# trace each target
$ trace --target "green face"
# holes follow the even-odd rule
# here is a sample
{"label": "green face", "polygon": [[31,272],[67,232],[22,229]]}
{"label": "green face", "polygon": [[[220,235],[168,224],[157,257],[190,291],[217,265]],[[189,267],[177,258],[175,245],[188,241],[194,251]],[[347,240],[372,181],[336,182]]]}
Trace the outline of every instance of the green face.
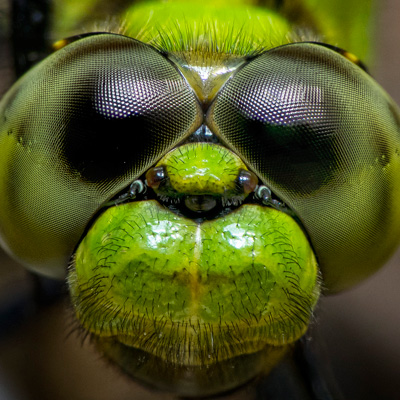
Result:
{"label": "green face", "polygon": [[[238,156],[220,145],[199,142],[181,146],[168,153],[147,175],[149,184],[161,198],[173,201],[175,207],[197,216],[192,218],[177,214],[155,200],[135,201],[109,208],[98,217],[77,249],[68,279],[76,313],[84,328],[93,334],[98,345],[125,370],[151,384],[157,376],[157,387],[192,395],[204,395],[230,389],[245,382],[260,372],[267,372],[285,352],[288,346],[304,334],[319,294],[317,263],[309,242],[299,225],[286,213],[258,204],[244,204],[219,217],[204,219],[217,206],[242,202],[257,182]],[[206,378],[204,368],[213,371],[216,379],[204,386]],[[179,386],[182,376],[186,376],[186,386]],[[144,354],[145,363],[137,363],[140,354]],[[127,352],[133,352],[129,358],[121,357]],[[240,185],[239,177],[245,177],[244,185]],[[171,366],[180,367],[181,371],[171,370]],[[142,377],[144,367],[149,372]]]}
{"label": "green face", "polygon": [[68,282],[76,317],[104,354],[137,380],[184,396],[204,396],[230,390],[273,368],[308,327],[322,286],[328,294],[352,286],[378,269],[399,243],[400,233],[400,144],[399,111],[390,98],[347,52],[319,43],[301,42],[288,20],[271,11],[245,7],[241,4],[196,4],[196,8],[177,2],[143,5],[128,12],[126,35],[103,33],[68,39],[57,43],[58,50],[22,77],[0,102],[0,238],[5,248],[31,269],[53,277],[64,277],[69,260]]}

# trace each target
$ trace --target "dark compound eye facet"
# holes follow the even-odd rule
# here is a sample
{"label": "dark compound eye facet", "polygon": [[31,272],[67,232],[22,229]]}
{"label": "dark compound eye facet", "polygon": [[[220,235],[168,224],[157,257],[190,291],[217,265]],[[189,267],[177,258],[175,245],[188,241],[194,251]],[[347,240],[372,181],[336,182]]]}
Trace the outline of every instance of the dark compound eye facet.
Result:
{"label": "dark compound eye facet", "polygon": [[[309,43],[298,43],[275,48],[248,62],[230,79],[216,97],[207,114],[207,123],[220,139],[238,153],[269,187],[296,212],[307,230],[319,260],[327,288],[338,290],[351,285],[374,271],[395,248],[399,234],[400,212],[394,183],[400,177],[400,134],[398,110],[389,97],[367,73],[338,53],[321,45]],[[373,248],[377,243],[384,244],[384,252],[378,252]]]}
{"label": "dark compound eye facet", "polygon": [[149,46],[132,39],[113,35],[102,35],[86,39],[87,44],[77,43],[76,49],[69,49],[68,59],[62,59],[58,71],[58,78],[54,83],[62,94],[56,101],[63,113],[59,118],[65,121],[65,131],[62,152],[71,169],[79,171],[88,180],[110,179],[129,171],[142,172],[174,144],[193,131],[199,120],[199,106],[191,89],[176,68],[164,57]]}
{"label": "dark compound eye facet", "polygon": [[99,206],[132,182],[165,153],[199,127],[204,115],[193,91],[175,66],[154,48],[131,38],[110,34],[97,34],[73,42],[54,53],[20,79],[4,98],[0,106],[0,139],[8,141],[1,146],[2,170],[8,171],[1,186],[3,211],[0,224],[10,231],[4,234],[5,245],[25,263],[46,273],[45,263],[49,268],[49,274],[63,276],[67,262],[86,225]]}

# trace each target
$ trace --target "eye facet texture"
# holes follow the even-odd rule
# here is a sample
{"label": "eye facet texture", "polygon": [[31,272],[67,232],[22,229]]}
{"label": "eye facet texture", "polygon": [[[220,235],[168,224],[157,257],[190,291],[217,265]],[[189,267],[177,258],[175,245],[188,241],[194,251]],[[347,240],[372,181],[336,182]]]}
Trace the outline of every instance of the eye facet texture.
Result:
{"label": "eye facet texture", "polygon": [[23,262],[32,268],[51,276],[63,276],[67,262],[85,227],[100,205],[125,187],[175,145],[199,126],[202,116],[199,104],[192,90],[174,65],[153,48],[133,39],[118,35],[100,34],[76,41],[50,56],[24,76],[8,93],[0,104],[0,230],[3,244]]}
{"label": "eye facet texture", "polygon": [[400,119],[398,110],[390,98],[369,75],[336,52],[317,44],[299,43],[275,48],[248,62],[229,80],[217,96],[206,115],[210,127],[227,145],[237,152],[270,188],[297,213],[309,235],[321,268],[325,287],[331,291],[337,291],[350,286],[374,272],[395,249],[400,239]]}

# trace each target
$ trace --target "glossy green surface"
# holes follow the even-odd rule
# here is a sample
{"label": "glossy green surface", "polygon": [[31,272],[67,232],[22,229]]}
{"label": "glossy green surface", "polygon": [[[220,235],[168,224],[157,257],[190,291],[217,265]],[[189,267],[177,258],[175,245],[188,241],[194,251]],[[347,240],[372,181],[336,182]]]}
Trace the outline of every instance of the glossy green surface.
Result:
{"label": "glossy green surface", "polygon": [[187,194],[196,195],[209,194],[222,195],[226,198],[236,195],[241,194],[237,187],[238,183],[237,181],[241,171],[249,171],[240,158],[223,146],[216,145],[212,145],[205,143],[194,143],[180,146],[167,154],[156,164],[156,167],[164,166],[165,172],[169,179],[169,185],[174,193],[168,195],[173,196]]}
{"label": "glossy green surface", "polygon": [[271,208],[254,205],[245,205],[224,217],[201,223],[175,215],[154,201],[141,201],[110,208],[99,217],[80,245],[75,256],[74,269],[69,276],[70,287],[78,318],[89,331],[103,338],[110,337],[122,343],[144,350],[169,362],[187,365],[205,365],[244,354],[257,352],[267,345],[279,346],[291,343],[299,338],[305,331],[318,296],[318,272],[315,258],[305,235],[292,218]]}

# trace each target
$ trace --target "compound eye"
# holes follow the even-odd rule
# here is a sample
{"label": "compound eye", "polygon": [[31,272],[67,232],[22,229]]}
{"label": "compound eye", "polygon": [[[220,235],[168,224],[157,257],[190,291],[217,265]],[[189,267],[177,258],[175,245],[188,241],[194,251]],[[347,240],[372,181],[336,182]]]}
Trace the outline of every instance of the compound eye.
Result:
{"label": "compound eye", "polygon": [[[133,39],[115,35],[96,35],[68,45],[68,57],[60,57],[59,62],[51,68],[58,72],[54,79],[46,88],[51,94],[52,106],[60,109],[58,117],[66,125],[60,150],[70,168],[79,172],[87,180],[113,179],[129,170],[139,174],[152,164],[175,143],[192,132],[198,126],[200,117],[199,106],[192,90],[174,65],[167,59],[151,47]],[[49,79],[50,71],[43,71],[42,78]]]}
{"label": "compound eye", "polygon": [[94,34],[73,42],[60,49],[30,71],[11,89],[0,104],[0,168],[5,174],[0,184],[2,209],[0,217],[0,224],[4,227],[3,242],[22,262],[49,275],[60,275],[64,273],[65,265],[89,220],[101,204],[127,186],[176,144],[196,130],[201,122],[203,114],[196,96],[176,67],[163,55],[150,46],[128,37],[110,34]]}
{"label": "compound eye", "polygon": [[400,236],[400,203],[397,199],[400,191],[400,144],[399,111],[390,98],[366,72],[334,50],[315,43],[298,43],[279,47],[266,52],[244,65],[225,85],[215,99],[207,114],[207,123],[219,137],[248,163],[264,182],[287,204],[297,213],[309,235],[317,255],[327,288],[334,291],[340,290],[357,282],[377,269],[398,244]]}

